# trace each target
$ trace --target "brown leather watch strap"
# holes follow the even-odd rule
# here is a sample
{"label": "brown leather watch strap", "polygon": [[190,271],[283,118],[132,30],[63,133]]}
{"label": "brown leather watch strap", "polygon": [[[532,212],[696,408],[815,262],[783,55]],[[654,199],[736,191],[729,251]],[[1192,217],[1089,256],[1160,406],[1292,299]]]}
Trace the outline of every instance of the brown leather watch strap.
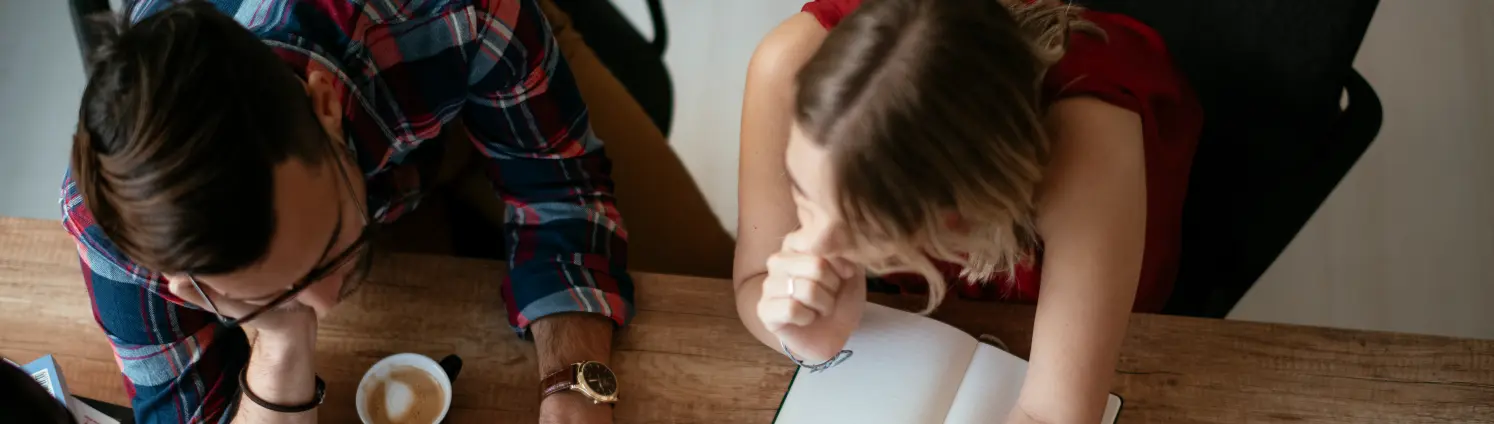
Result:
{"label": "brown leather watch strap", "polygon": [[256,395],[249,387],[247,380],[247,372],[248,366],[241,369],[238,380],[242,393],[253,402],[261,407],[271,411],[282,413],[298,413],[310,411],[316,408],[323,402],[325,394],[325,382],[318,376],[314,376],[314,382],[315,386],[314,399],[308,403],[300,405],[281,405],[272,403],[265,400]]}
{"label": "brown leather watch strap", "polygon": [[541,396],[541,400],[553,394],[570,390],[576,383],[575,379],[576,373],[576,365],[573,364],[551,373],[543,378],[540,383]]}

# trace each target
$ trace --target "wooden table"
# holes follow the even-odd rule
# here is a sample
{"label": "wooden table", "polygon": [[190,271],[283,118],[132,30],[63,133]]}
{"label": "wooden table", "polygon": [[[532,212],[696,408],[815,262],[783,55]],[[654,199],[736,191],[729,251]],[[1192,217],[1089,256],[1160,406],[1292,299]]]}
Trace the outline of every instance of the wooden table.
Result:
{"label": "wooden table", "polygon": [[[1353,423],[1431,422],[1494,423],[1494,341],[1146,315],[1134,315],[1112,390],[1127,399],[1121,423],[1239,423],[1244,422]],[[408,350],[436,357],[455,352],[467,362],[455,385],[451,423],[535,423],[536,375],[532,345],[514,337],[505,320],[496,282],[502,263],[434,256],[396,255],[378,265],[373,282],[321,324],[318,343],[319,372],[328,383],[328,398],[320,413],[323,422],[356,422],[352,393],[361,374],[380,357]],[[770,423],[795,368],[777,353],[754,340],[738,322],[729,281],[636,273],[638,316],[618,337],[613,362],[621,381],[624,400],[617,409],[618,423]],[[47,353],[55,354],[74,393],[117,403],[127,403],[109,346],[95,323],[81,283],[74,245],[56,222],[0,217],[0,354],[22,362]],[[1033,313],[1031,307],[951,301],[934,316],[973,333],[990,333],[1005,339],[1018,354],[1026,357]],[[878,298],[880,303],[898,303],[898,299]]]}

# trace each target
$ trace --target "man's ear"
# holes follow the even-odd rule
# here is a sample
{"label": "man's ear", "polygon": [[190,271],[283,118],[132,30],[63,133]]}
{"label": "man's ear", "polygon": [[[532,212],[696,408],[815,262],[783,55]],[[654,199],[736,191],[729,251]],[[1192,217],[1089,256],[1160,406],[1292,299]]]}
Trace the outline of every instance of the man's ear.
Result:
{"label": "man's ear", "polygon": [[318,121],[326,132],[337,140],[341,140],[342,130],[343,112],[340,94],[336,87],[337,81],[333,75],[324,71],[310,71],[307,76],[305,87],[307,94],[311,101],[312,110]]}

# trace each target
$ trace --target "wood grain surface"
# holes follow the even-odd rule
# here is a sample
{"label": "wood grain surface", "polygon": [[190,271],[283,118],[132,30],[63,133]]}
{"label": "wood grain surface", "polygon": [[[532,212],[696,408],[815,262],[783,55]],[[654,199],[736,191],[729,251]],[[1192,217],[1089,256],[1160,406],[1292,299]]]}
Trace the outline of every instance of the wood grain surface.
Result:
{"label": "wood grain surface", "polygon": [[[1494,423],[1494,341],[1134,314],[1112,390],[1125,398],[1122,423],[1226,423],[1259,422],[1322,423]],[[379,262],[372,281],[321,323],[318,344],[318,371],[328,384],[328,396],[319,414],[323,423],[357,422],[352,395],[360,375],[379,358],[398,352],[416,352],[437,358],[455,352],[466,364],[455,384],[451,423],[536,423],[536,373],[532,345],[515,337],[507,324],[496,280],[505,267],[497,262],[422,255],[392,255]],[[778,354],[754,340],[737,320],[729,281],[636,273],[638,315],[618,337],[612,364],[620,377],[622,400],[616,414],[618,423],[770,423],[795,368]],[[22,363],[48,353],[55,354],[74,394],[120,403],[128,403],[108,344],[95,322],[80,278],[74,245],[56,222],[0,217],[0,354]],[[950,301],[933,316],[974,334],[990,333],[1002,338],[1022,357],[1029,350],[1032,307]],[[876,297],[872,300],[893,306],[922,305],[921,300]]]}

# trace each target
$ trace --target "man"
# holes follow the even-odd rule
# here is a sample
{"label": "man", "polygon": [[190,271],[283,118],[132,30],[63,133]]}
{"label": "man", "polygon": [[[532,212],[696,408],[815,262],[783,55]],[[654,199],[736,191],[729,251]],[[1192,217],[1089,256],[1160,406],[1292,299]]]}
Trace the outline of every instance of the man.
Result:
{"label": "man", "polygon": [[[62,203],[65,227],[76,239],[96,317],[115,349],[139,422],[314,422],[323,387],[314,370],[316,320],[357,287],[370,262],[375,230],[413,211],[434,185],[459,187],[467,157],[481,168],[477,210],[498,210],[510,272],[502,287],[511,325],[536,341],[541,376],[564,372],[577,363],[608,361],[611,333],[632,315],[632,284],[626,271],[629,243],[613,193],[614,179],[650,200],[638,205],[667,204],[673,215],[630,220],[636,253],[641,233],[651,237],[644,268],[712,275],[729,273],[731,242],[715,221],[679,220],[679,215],[710,213],[659,133],[568,27],[567,19],[547,0],[434,0],[419,2],[340,0],[229,0],[185,2],[146,0],[134,5],[93,54]],[[611,408],[574,391],[545,395],[538,410],[541,423],[610,423]],[[608,149],[619,163],[615,173],[597,135],[628,140]],[[668,254],[709,254],[668,264]],[[589,114],[582,96],[598,107]],[[256,329],[252,344],[243,328]]]}

